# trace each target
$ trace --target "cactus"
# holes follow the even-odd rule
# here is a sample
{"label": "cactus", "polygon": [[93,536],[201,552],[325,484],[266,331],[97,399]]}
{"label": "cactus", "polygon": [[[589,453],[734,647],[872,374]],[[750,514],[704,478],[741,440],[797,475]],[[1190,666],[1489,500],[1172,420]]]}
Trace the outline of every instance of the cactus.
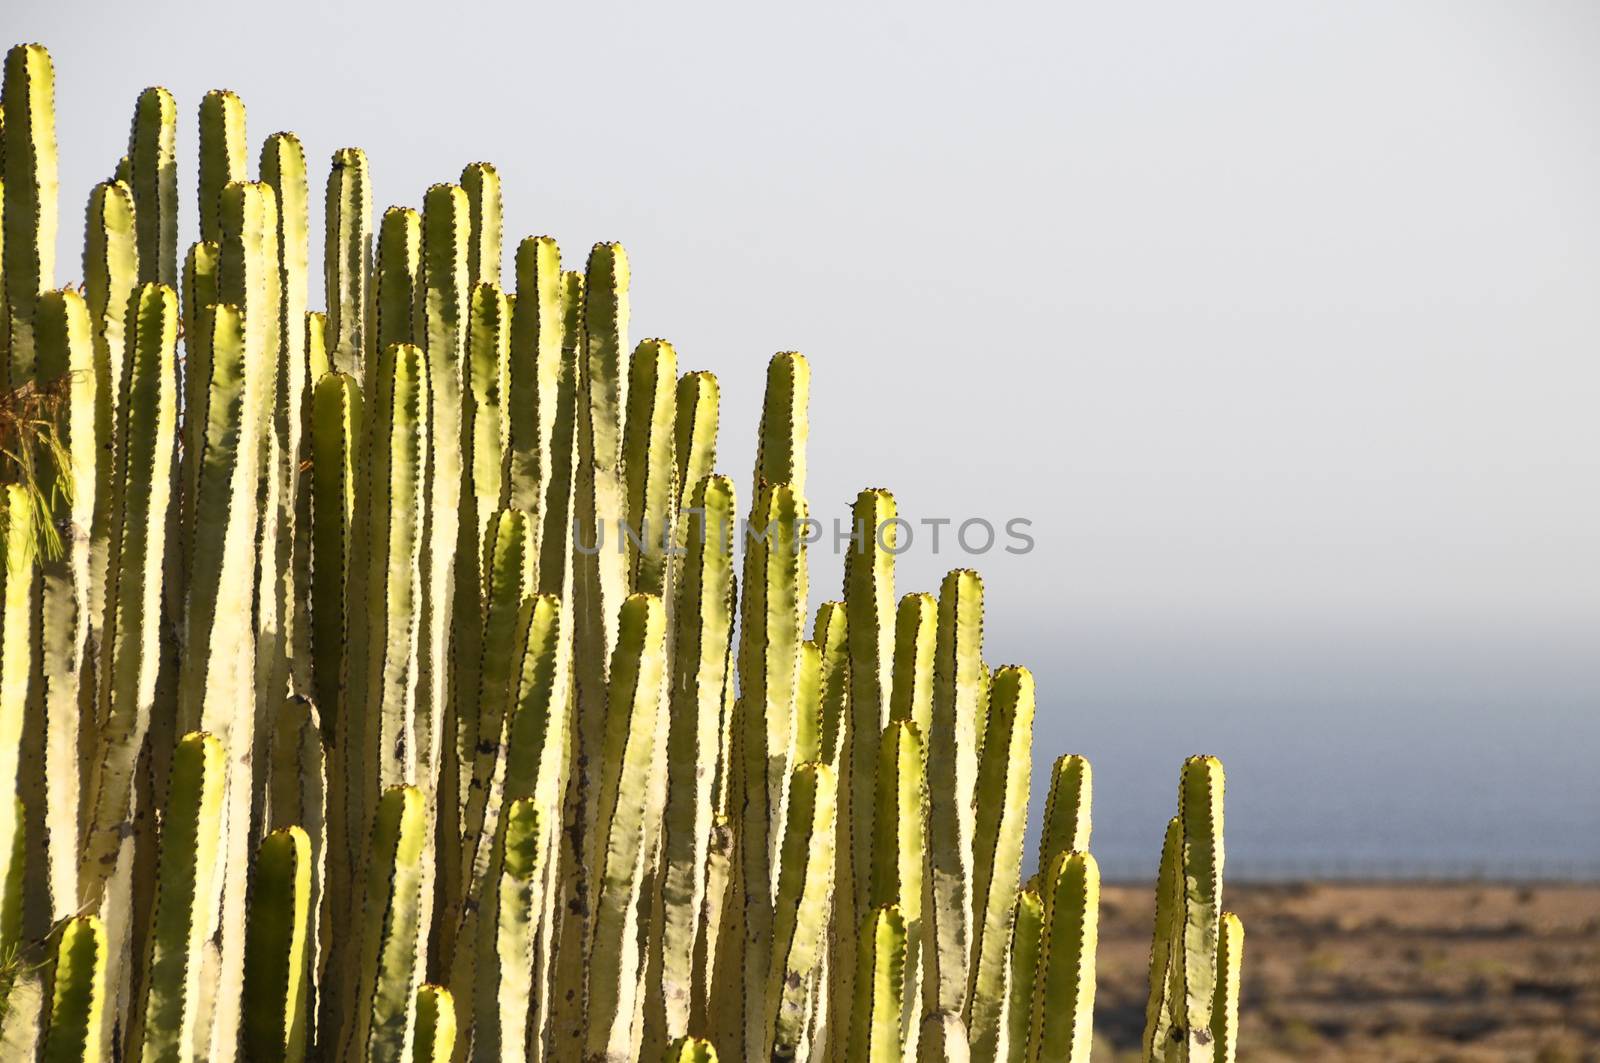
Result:
{"label": "cactus", "polygon": [[148,970],[148,991],[143,1017],[143,1058],[150,1061],[187,1060],[203,1054],[208,1032],[202,1026],[198,1008],[204,970],[202,956],[210,931],[209,915],[220,885],[220,843],[224,817],[226,759],[222,743],[212,735],[197,731],[184,736],[174,752],[166,813],[162,822],[157,894]]}
{"label": "cactus", "polygon": [[689,535],[675,619],[667,759],[668,791],[664,826],[661,928],[654,941],[653,969],[659,982],[664,1037],[683,1037],[688,1029],[693,988],[696,941],[708,889],[708,854],[716,805],[716,778],[723,747],[723,707],[727,688],[734,606],[733,543],[735,504],[732,482],[721,476],[708,476],[698,482],[690,501],[699,514],[699,527]]}
{"label": "cactus", "polygon": [[313,852],[308,834],[298,826],[288,826],[270,833],[257,850],[247,939],[245,993],[252,1003],[245,1013],[244,1032],[253,1059],[292,1062],[304,1059],[309,1037],[310,944],[313,907]]}
{"label": "cactus", "polygon": [[93,914],[68,919],[61,929],[54,974],[54,992],[43,1056],[44,1063],[91,1063],[102,1058],[100,1049],[106,1006],[105,997],[107,946],[104,928],[99,918]]}
{"label": "cactus", "polygon": [[967,1017],[973,1059],[982,1061],[999,1059],[1005,1002],[1006,968],[1011,942],[1030,783],[1030,758],[1035,702],[1032,674],[1020,667],[1004,667],[993,672],[986,735],[977,781],[973,890],[975,918]]}
{"label": "cactus", "polygon": [[617,647],[611,667],[609,703],[601,759],[594,867],[598,887],[593,924],[589,981],[590,1013],[587,1054],[604,1059],[628,1059],[632,1053],[633,1023],[640,972],[637,938],[638,899],[646,860],[646,800],[653,764],[659,761],[654,748],[659,727],[664,661],[665,614],[659,597],[639,593],[628,598],[621,609]]}
{"label": "cactus", "polygon": [[442,986],[429,984],[419,987],[415,1002],[416,1024],[413,1060],[417,1063],[447,1063],[451,1058],[455,1045],[457,1032],[455,1010],[452,994]]}
{"label": "cactus", "polygon": [[1031,1063],[1089,1063],[1095,986],[1094,957],[1096,948],[1099,895],[1099,871],[1091,854],[1065,851],[1054,856],[1042,877],[1043,909],[1038,969],[1035,978],[1027,1060]]}
{"label": "cactus", "polygon": [[176,144],[177,104],[171,93],[163,87],[155,86],[143,91],[138,98],[128,145],[129,185],[137,211],[137,242],[140,282],[177,286],[177,220],[178,202]]}
{"label": "cactus", "polygon": [[[178,262],[177,100],[159,87],[138,96],[124,159],[88,198],[83,291],[51,290],[56,218],[53,67],[42,47],[19,46],[6,59],[0,129],[0,373],[38,415],[37,445],[0,460],[0,776],[17,782],[0,806],[0,1055],[53,1059],[492,1060],[1084,1060],[1089,1046],[1098,879],[1090,845],[1090,766],[1069,755],[1053,767],[1035,880],[1020,889],[1036,695],[1027,669],[983,662],[981,579],[952,571],[935,595],[895,593],[896,501],[878,488],[855,498],[841,600],[821,604],[806,635],[813,511],[806,495],[810,362],[790,351],[769,360],[744,530],[719,457],[720,385],[708,371],[678,372],[678,350],[664,338],[629,346],[630,265],[619,244],[596,244],[580,274],[546,235],[517,244],[514,291],[501,289],[502,187],[494,166],[478,162],[372,225],[371,172],[359,148],[335,153],[327,182],[322,311],[311,308],[307,163],[292,133],[265,138],[252,182],[243,101],[220,89],[200,101],[196,242]],[[1145,1056],[1154,1062],[1235,1058],[1243,927],[1221,907],[1222,766],[1189,760],[1161,863]]]}
{"label": "cactus", "polygon": [[8,386],[15,389],[35,379],[36,346],[34,316],[39,296],[53,287],[58,209],[57,150],[54,115],[54,66],[48,52],[39,45],[17,45],[6,56],[0,102],[7,117],[0,129],[0,157],[3,163],[3,211],[7,232],[3,244],[4,302],[0,324],[0,351],[6,355],[2,366]]}
{"label": "cactus", "polygon": [[1007,993],[1005,1007],[1003,1057],[1009,1063],[1026,1063],[1033,1016],[1033,1002],[1038,972],[1044,915],[1044,901],[1032,884],[1019,891],[1016,902],[1010,949]]}
{"label": "cactus", "polygon": [[[361,149],[349,148],[335,152],[327,184],[324,271],[332,368],[363,381],[368,344],[366,333],[371,244],[370,224],[371,196],[366,155]],[[412,337],[389,339],[375,349],[380,353],[392,342],[415,342]]]}
{"label": "cactus", "polygon": [[367,888],[360,918],[360,957],[353,1006],[346,1020],[348,1029],[342,1059],[401,1060],[413,1037],[416,1014],[414,994],[417,955],[423,924],[421,918],[422,866],[427,833],[425,798],[417,787],[399,785],[387,788],[376,809],[366,872]]}
{"label": "cactus", "polygon": [[895,904],[876,907],[864,924],[858,945],[859,968],[855,980],[857,997],[852,1008],[852,1027],[847,1058],[872,1063],[895,1063],[903,1058],[903,1037],[905,996],[907,929]]}
{"label": "cactus", "polygon": [[1179,813],[1168,825],[1159,875],[1144,1045],[1145,1059],[1175,1063],[1230,1057],[1236,1051],[1238,978],[1243,939],[1242,922],[1221,909],[1223,850],[1223,804],[1225,777],[1221,762],[1213,756],[1194,756],[1185,761],[1180,778]]}

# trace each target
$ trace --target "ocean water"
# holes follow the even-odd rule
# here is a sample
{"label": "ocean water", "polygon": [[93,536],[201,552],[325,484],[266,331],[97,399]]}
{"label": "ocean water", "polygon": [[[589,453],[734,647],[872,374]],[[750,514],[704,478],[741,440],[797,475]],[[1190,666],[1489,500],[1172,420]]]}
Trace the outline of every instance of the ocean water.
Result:
{"label": "ocean water", "polygon": [[1060,752],[1082,752],[1093,761],[1095,788],[1094,850],[1108,879],[1154,879],[1165,821],[1175,812],[1177,771],[1185,754],[1204,751],[1222,757],[1227,770],[1226,835],[1229,875],[1236,880],[1304,877],[1600,879],[1600,661],[1578,645],[1519,645],[1513,640],[1329,639],[1319,644],[1217,634],[1203,644],[1173,644],[1157,638],[1071,638],[1029,651],[1039,685],[1032,820],[1036,832],[1052,758]]}

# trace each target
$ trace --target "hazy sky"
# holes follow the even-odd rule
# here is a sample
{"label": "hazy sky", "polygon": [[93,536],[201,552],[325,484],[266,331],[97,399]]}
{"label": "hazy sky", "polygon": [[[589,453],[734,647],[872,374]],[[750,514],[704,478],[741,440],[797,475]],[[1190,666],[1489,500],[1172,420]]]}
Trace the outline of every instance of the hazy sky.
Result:
{"label": "hazy sky", "polygon": [[[596,239],[621,239],[634,264],[634,335],[673,339],[683,368],[713,368],[724,382],[723,468],[746,485],[764,362],[774,350],[800,348],[813,363],[811,500],[820,517],[839,516],[860,486],[891,486],[907,517],[1031,518],[1038,547],[1025,557],[913,551],[902,559],[901,590],[933,589],[944,568],[974,562],[987,574],[989,658],[1032,664],[1040,681],[1039,753],[1088,752],[1098,765],[1098,846],[1117,867],[1153,866],[1183,753],[1214,750],[1229,762],[1233,852],[1243,862],[1293,858],[1502,861],[1600,859],[1600,291],[1600,13],[1592,3],[923,4],[472,4],[276,1],[269,5],[11,0],[5,34],[48,44],[57,58],[64,214],[60,280],[77,279],[83,197],[121,155],[136,92],[159,81],[180,97],[187,230],[192,230],[193,111],[206,88],[233,87],[248,103],[252,143],[285,127],[303,136],[319,184],[333,149],[355,143],[370,152],[378,210],[488,158],[505,178],[507,237],[556,234],[574,265]],[[817,596],[836,593],[838,558],[813,557]]]}

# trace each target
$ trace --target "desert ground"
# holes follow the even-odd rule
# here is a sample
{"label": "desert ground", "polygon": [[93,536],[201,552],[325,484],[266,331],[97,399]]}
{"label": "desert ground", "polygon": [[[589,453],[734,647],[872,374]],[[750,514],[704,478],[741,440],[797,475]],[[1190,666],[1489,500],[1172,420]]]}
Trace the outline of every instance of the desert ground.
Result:
{"label": "desert ground", "polygon": [[[1600,885],[1230,885],[1224,905],[1240,914],[1247,931],[1241,1005],[1241,1063],[1300,1061],[1370,1063],[1600,1063]],[[1107,885],[1103,894],[1097,1005],[1097,1063],[1136,1061],[1143,1022],[1153,902],[1148,889]]]}

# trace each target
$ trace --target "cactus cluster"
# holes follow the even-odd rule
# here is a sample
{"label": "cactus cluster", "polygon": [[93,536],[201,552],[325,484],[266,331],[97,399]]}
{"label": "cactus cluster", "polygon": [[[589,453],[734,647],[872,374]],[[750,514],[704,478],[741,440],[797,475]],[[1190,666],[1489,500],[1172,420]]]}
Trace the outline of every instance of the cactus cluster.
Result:
{"label": "cactus cluster", "polygon": [[[55,288],[57,193],[51,57],[34,45],[12,48],[4,68],[0,370],[10,391],[54,389],[48,447],[6,450],[0,685],[0,1057],[77,1060],[1088,1060],[1099,877],[1089,846],[1090,774],[1082,757],[1056,763],[1034,877],[1022,882],[1035,690],[1027,669],[984,662],[982,581],[959,569],[932,595],[894,596],[894,498],[882,489],[859,494],[840,600],[821,605],[807,631],[807,360],[789,352],[771,359],[750,496],[716,471],[719,386],[658,338],[629,345],[629,259],[618,244],[598,244],[574,271],[548,236],[517,246],[513,283],[503,287],[500,177],[483,162],[373,221],[367,160],[356,148],[336,152],[326,185],[325,312],[310,307],[307,162],[293,134],[267,137],[252,175],[241,100],[212,91],[199,104],[198,241],[178,258],[177,103],[159,87],[138,97],[127,153],[89,197],[82,288]],[[1163,856],[1146,1055],[1153,1060],[1233,1059],[1240,929],[1221,909],[1221,766],[1190,760]]]}

